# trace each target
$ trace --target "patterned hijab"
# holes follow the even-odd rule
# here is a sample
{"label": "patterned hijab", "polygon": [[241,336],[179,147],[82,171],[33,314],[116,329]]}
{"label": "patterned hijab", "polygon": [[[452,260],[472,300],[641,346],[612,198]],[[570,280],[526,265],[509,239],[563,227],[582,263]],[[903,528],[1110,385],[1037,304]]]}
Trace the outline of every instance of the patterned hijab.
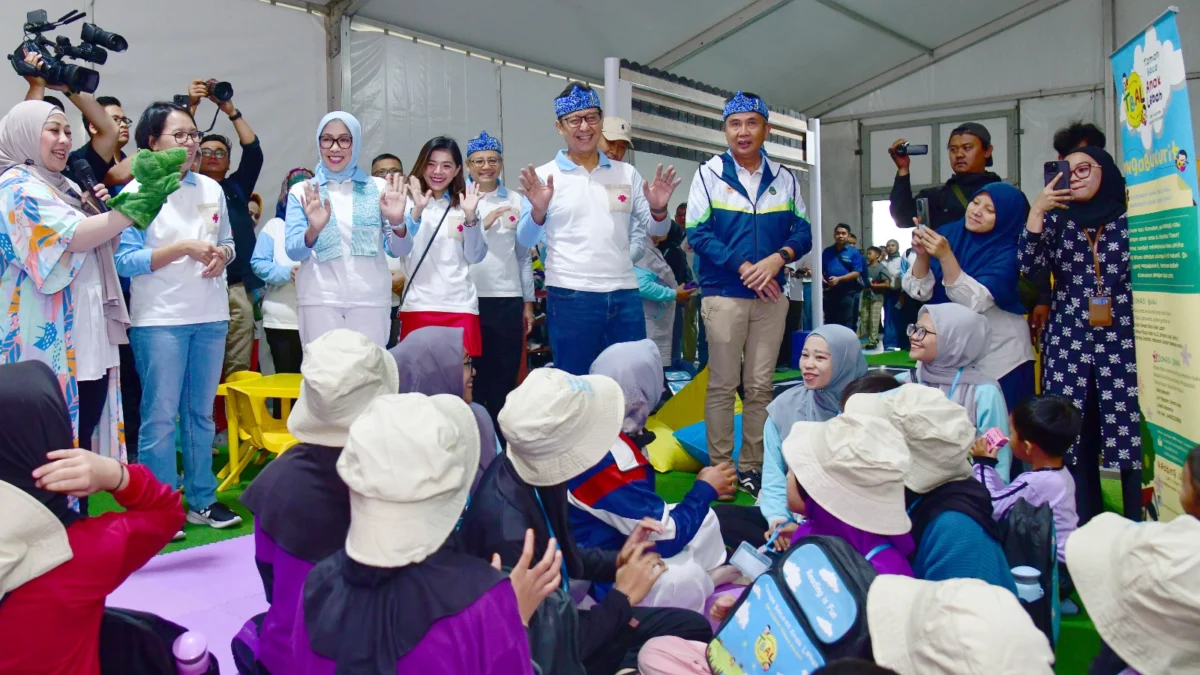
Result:
{"label": "patterned hijab", "polygon": [[778,429],[781,439],[786,439],[796,421],[819,422],[829,420],[840,413],[840,401],[843,390],[854,380],[866,375],[868,368],[859,339],[853,330],[834,324],[827,324],[813,331],[806,341],[805,345],[815,337],[820,337],[827,343],[831,356],[832,376],[828,385],[821,389],[810,389],[804,385],[795,386],[774,400],[767,408],[768,416]]}
{"label": "patterned hijab", "polygon": [[939,388],[952,400],[965,408],[972,423],[977,419],[975,389],[977,385],[986,384],[998,385],[995,380],[984,373],[978,366],[988,347],[989,324],[985,317],[963,306],[952,303],[923,306],[918,315],[929,314],[933,323],[937,341],[937,357],[928,363],[917,363],[917,381],[922,384]]}

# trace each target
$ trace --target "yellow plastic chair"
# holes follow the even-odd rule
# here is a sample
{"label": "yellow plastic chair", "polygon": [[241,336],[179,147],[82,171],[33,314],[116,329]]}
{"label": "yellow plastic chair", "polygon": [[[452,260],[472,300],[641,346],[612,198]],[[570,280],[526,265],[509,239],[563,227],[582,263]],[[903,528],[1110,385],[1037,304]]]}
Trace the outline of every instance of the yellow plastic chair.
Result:
{"label": "yellow plastic chair", "polygon": [[286,420],[275,419],[268,413],[265,397],[255,397],[233,388],[229,388],[226,393],[227,403],[234,408],[239,424],[239,436],[246,439],[235,461],[232,455],[224,479],[218,490],[226,490],[239,482],[241,472],[253,461],[260,463],[266,460],[267,454],[278,455],[300,442],[287,431]]}
{"label": "yellow plastic chair", "polygon": [[[237,410],[228,395],[228,385],[264,377],[261,373],[250,371],[238,371],[229,375],[224,382],[219,385],[217,395],[225,397],[227,423],[230,430],[237,429],[237,436],[240,443],[247,443],[250,439],[248,432],[239,425]],[[228,471],[224,470],[219,477],[223,477]]]}

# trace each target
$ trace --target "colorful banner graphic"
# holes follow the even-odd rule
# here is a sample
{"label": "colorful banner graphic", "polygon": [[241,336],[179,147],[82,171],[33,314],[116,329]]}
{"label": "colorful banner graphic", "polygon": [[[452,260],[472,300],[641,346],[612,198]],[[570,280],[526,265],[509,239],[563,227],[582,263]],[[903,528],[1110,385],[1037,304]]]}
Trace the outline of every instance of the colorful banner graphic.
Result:
{"label": "colorful banner graphic", "polygon": [[1121,165],[1127,182],[1129,238],[1134,304],[1139,403],[1153,439],[1155,499],[1161,521],[1181,514],[1179,496],[1184,458],[1200,437],[1200,394],[1200,361],[1194,352],[1200,351],[1200,256],[1198,241],[1196,157],[1183,56],[1174,10],[1168,11],[1111,57],[1119,107],[1123,155]]}

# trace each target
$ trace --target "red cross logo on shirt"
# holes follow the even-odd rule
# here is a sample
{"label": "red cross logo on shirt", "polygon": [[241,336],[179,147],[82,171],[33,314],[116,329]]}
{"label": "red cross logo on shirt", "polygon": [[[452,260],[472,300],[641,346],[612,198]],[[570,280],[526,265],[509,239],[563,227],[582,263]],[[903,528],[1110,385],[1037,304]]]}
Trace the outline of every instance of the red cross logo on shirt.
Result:
{"label": "red cross logo on shirt", "polygon": [[461,224],[457,226],[457,230],[458,232],[462,232],[464,228],[463,227]]}
{"label": "red cross logo on shirt", "polygon": [[627,196],[623,194],[622,194],[618,196],[618,201],[623,202],[627,201]]}
{"label": "red cross logo on shirt", "polygon": [[212,216],[212,221],[215,223],[219,221],[219,216],[215,212]]}
{"label": "red cross logo on shirt", "polygon": [[516,221],[516,217],[511,215],[510,216],[509,218],[510,222],[514,222]]}

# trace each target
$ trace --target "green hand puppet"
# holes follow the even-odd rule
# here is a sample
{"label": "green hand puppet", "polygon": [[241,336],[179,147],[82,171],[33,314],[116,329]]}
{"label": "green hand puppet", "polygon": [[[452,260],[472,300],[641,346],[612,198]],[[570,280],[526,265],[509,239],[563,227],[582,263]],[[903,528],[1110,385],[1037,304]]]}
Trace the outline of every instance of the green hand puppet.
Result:
{"label": "green hand puppet", "polygon": [[139,229],[145,230],[156,217],[170,194],[179,188],[181,175],[180,169],[187,158],[187,151],[183,148],[174,148],[164,151],[141,150],[133,158],[131,162],[132,173],[139,184],[136,191],[123,191],[108,202],[108,206],[130,218]]}

